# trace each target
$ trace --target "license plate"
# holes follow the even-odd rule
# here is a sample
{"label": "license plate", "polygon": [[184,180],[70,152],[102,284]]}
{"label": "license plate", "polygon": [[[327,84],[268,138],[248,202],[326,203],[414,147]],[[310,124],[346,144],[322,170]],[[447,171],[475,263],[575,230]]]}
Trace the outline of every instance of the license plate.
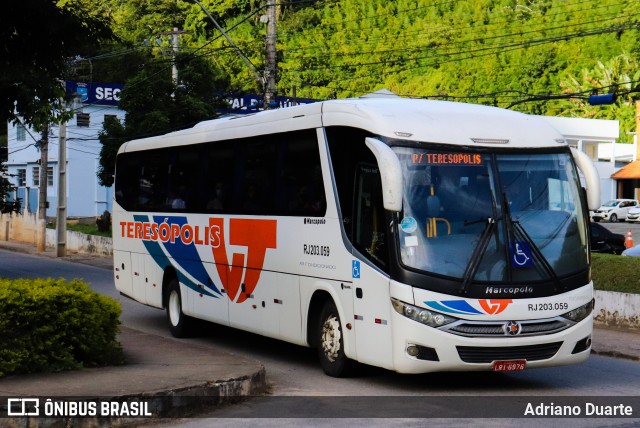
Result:
{"label": "license plate", "polygon": [[492,370],[498,372],[504,372],[521,371],[525,369],[526,364],[526,360],[510,360],[506,361],[494,361],[492,366]]}

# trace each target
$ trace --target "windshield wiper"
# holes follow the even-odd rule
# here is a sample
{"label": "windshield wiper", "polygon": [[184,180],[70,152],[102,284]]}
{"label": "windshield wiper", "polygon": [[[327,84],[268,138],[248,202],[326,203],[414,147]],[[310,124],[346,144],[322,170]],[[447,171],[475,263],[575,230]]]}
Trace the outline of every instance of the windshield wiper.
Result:
{"label": "windshield wiper", "polygon": [[[507,224],[512,225],[509,229],[513,230],[514,238],[517,242],[518,237],[528,245],[532,253],[533,257],[539,261],[543,269],[556,285],[556,287],[560,288],[560,282],[553,268],[534,241],[527,232],[518,220],[514,220],[511,216],[509,200],[505,192],[503,192],[502,195],[504,207],[504,211]],[[512,248],[510,248],[508,253],[512,258]]]}
{"label": "windshield wiper", "polygon": [[466,268],[463,277],[463,282],[460,291],[462,294],[466,294],[469,284],[474,277],[479,267],[484,253],[493,233],[496,222],[495,218],[489,217],[480,237],[479,241],[471,255],[469,263]]}

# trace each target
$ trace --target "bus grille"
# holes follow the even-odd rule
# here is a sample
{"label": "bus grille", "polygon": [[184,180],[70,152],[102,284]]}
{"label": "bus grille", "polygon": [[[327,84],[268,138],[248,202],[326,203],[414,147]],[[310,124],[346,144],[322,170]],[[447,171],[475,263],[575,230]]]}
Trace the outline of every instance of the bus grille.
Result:
{"label": "bus grille", "polygon": [[[506,334],[503,328],[504,322],[477,322],[461,321],[463,322],[453,324],[444,329],[453,334],[468,337],[513,337]],[[552,334],[562,331],[570,327],[573,323],[555,319],[531,322],[525,321],[521,321],[521,330],[518,336],[534,336]]]}
{"label": "bus grille", "polygon": [[515,360],[521,360],[534,361],[548,359],[554,356],[557,352],[562,344],[562,342],[555,342],[546,344],[523,346],[501,347],[481,347],[459,346],[456,347],[461,360],[467,363],[490,363],[494,361]]}

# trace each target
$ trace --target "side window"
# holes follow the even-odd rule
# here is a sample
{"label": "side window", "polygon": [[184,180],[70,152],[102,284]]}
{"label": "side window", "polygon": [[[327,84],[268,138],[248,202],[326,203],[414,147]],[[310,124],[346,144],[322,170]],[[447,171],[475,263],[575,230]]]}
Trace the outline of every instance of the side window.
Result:
{"label": "side window", "polygon": [[329,147],[329,151],[335,180],[337,189],[339,204],[346,232],[350,240],[352,240],[352,235],[354,188],[355,173],[358,165],[364,162],[372,164],[376,164],[375,155],[365,146],[365,138],[371,134],[361,130],[353,128],[341,127],[328,127],[326,131]]}
{"label": "side window", "polygon": [[138,205],[136,202],[139,198],[142,187],[139,182],[142,166],[139,161],[140,157],[135,154],[124,153],[118,156],[116,162],[115,199],[125,210],[138,210]]}
{"label": "side window", "polygon": [[320,153],[315,129],[306,130],[240,139],[210,142],[202,144],[120,154],[117,159],[116,199],[126,210],[158,212],[187,212],[266,215],[325,216],[326,210],[326,198],[320,160]]}
{"label": "side window", "polygon": [[306,131],[301,133],[291,134],[285,134],[288,138],[280,145],[279,156],[282,165],[278,167],[278,191],[275,196],[277,200],[277,212],[285,215],[302,216],[324,216],[326,212],[326,199],[320,161],[317,139],[314,132]]}
{"label": "side window", "polygon": [[245,144],[240,152],[241,166],[236,185],[238,198],[237,205],[241,213],[252,214],[273,214],[276,170],[277,152],[277,146],[271,144],[265,137],[250,140]]}
{"label": "side window", "polygon": [[18,185],[19,187],[23,187],[26,186],[26,169],[18,169],[17,171],[18,181]]}
{"label": "side window", "polygon": [[234,184],[234,173],[237,159],[236,150],[231,142],[213,142],[207,144],[202,157],[202,170],[203,178],[201,184],[201,196],[206,203],[204,207],[204,212],[211,213],[232,213],[237,211],[233,197],[235,191]]}
{"label": "side window", "polygon": [[376,164],[359,164],[356,170],[354,197],[353,232],[353,245],[370,258],[375,264],[384,269],[387,265],[388,255],[385,221],[385,212],[382,199],[382,190],[380,174]]}
{"label": "side window", "polygon": [[168,211],[197,211],[201,204],[201,200],[198,196],[199,172],[199,154],[196,148],[192,146],[183,148],[178,151],[174,151],[172,161],[169,166],[168,198],[166,202]]}
{"label": "side window", "polygon": [[116,199],[123,208],[133,211],[164,211],[166,207],[167,181],[169,166],[169,154],[167,150],[156,151],[125,153],[118,156],[116,167]]}
{"label": "side window", "polygon": [[326,129],[330,155],[335,180],[342,219],[347,237],[357,249],[379,267],[385,270],[388,264],[388,250],[386,230],[386,212],[383,207],[381,181],[375,157],[371,151],[366,147],[365,138],[372,135],[368,132],[354,128],[342,127],[331,127]]}
{"label": "side window", "polygon": [[144,211],[165,211],[167,207],[167,191],[168,187],[167,183],[169,167],[169,152],[165,150],[161,151],[145,152],[144,157],[141,161],[142,165],[138,182],[140,186],[140,193],[138,201],[139,210]]}

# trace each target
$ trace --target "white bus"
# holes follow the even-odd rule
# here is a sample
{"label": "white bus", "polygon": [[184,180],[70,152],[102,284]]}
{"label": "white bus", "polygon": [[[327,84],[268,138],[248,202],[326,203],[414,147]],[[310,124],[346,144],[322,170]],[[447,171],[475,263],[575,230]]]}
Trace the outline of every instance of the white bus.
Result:
{"label": "white bus", "polygon": [[[118,291],[144,304],[165,309],[173,336],[186,336],[193,319],[201,319],[318,349],[321,366],[329,376],[345,376],[356,361],[403,373],[455,370],[509,371],[582,362],[590,355],[593,301],[588,232],[588,209],[599,206],[598,174],[587,156],[568,146],[562,135],[539,118],[491,107],[437,101],[366,97],[330,101],[202,122],[192,128],[123,144],[117,156],[113,220],[115,280]],[[582,187],[576,164],[584,177]]]}

